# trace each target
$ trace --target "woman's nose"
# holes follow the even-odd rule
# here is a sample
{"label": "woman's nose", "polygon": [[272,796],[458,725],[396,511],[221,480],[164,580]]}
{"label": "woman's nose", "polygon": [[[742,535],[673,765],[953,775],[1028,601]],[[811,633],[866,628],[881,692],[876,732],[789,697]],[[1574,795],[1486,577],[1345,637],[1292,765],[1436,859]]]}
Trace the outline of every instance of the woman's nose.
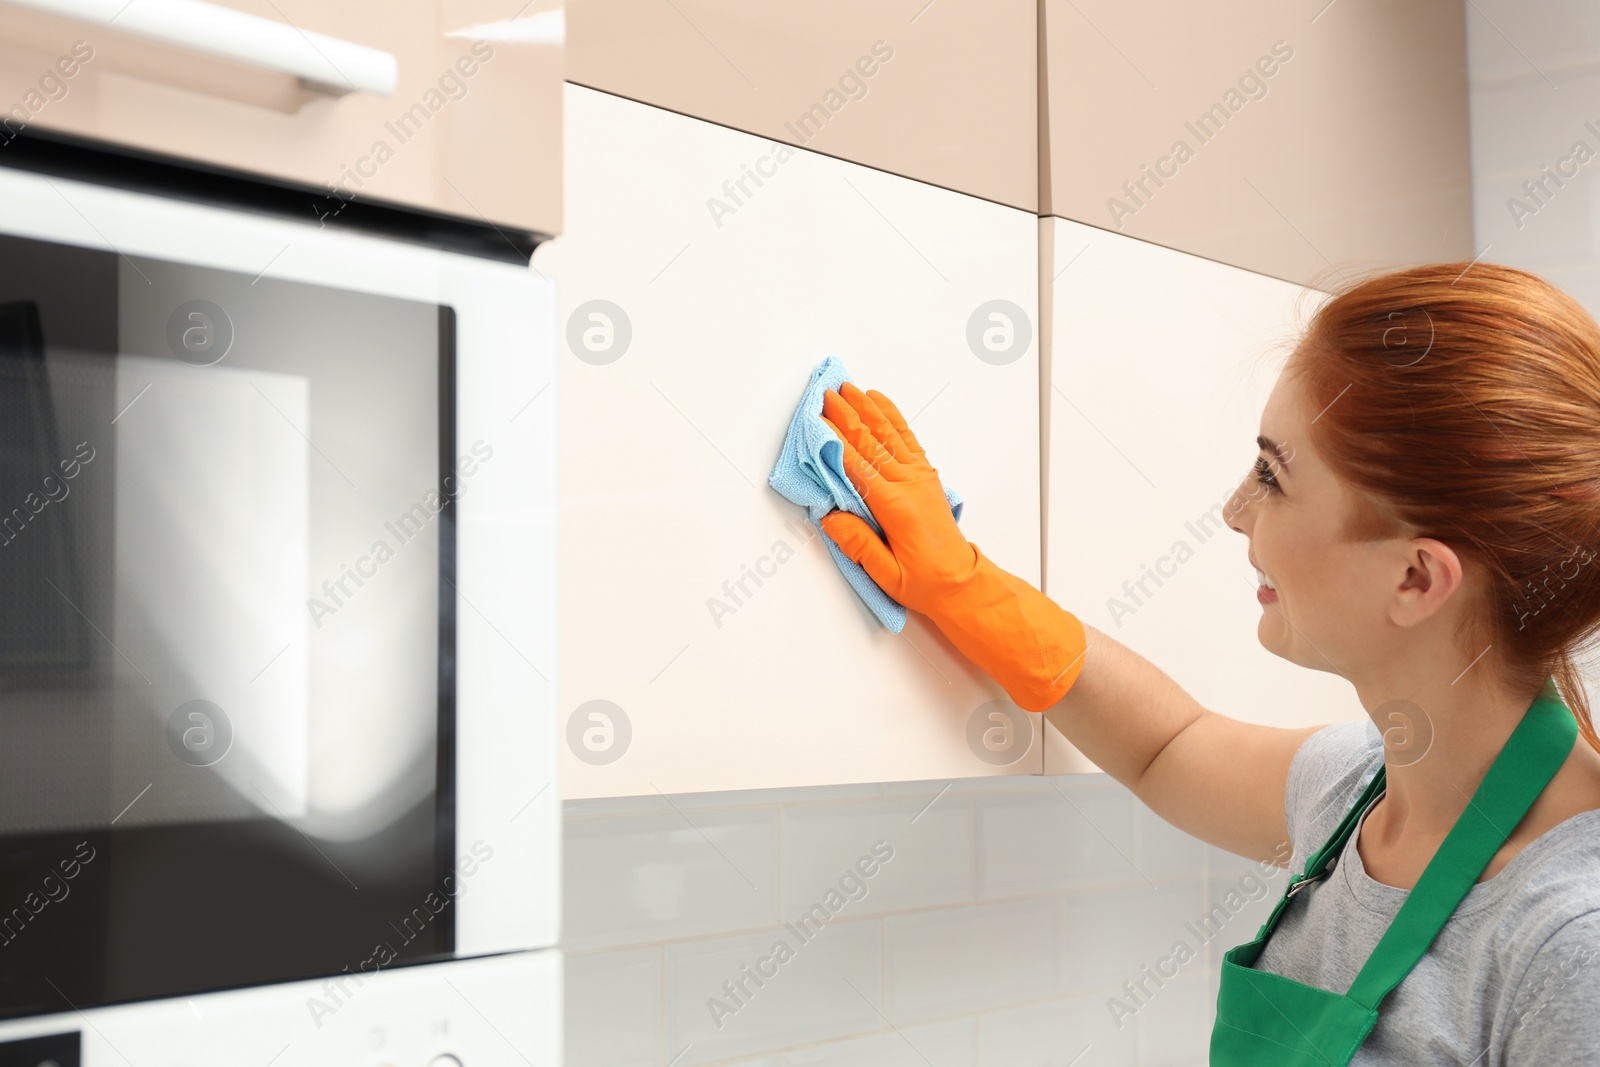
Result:
{"label": "woman's nose", "polygon": [[1247,475],[1236,487],[1224,505],[1224,519],[1228,526],[1237,532],[1248,537],[1253,518],[1250,506],[1253,498],[1246,488],[1253,482]]}

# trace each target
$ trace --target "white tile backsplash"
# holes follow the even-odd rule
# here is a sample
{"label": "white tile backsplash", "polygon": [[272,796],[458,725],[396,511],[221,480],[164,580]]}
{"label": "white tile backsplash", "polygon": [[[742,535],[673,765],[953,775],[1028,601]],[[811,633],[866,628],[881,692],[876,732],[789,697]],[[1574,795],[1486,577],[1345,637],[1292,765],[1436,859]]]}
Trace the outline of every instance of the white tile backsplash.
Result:
{"label": "white tile backsplash", "polygon": [[[979,1064],[1064,1067],[1091,1045],[1075,1066],[1203,1062],[1215,992],[1207,950],[1119,1029],[1110,1006],[1114,988],[1166,955],[1185,927],[1254,866],[1211,850],[1165,824],[1105,775],[1081,775],[627,798],[568,803],[566,817],[567,1066],[572,1067],[852,1067],[967,1067]],[[895,854],[868,879],[840,881],[880,841]],[[1228,919],[1220,942],[1259,923],[1243,910]],[[794,958],[758,969],[782,939]],[[792,923],[811,913],[817,932],[802,942]]]}
{"label": "white tile backsplash", "polygon": [[1144,882],[1134,862],[1133,799],[1129,792],[1101,775],[1050,779],[1056,788],[1035,793],[984,796],[978,799],[979,899],[989,900],[1099,886]]}
{"label": "white tile backsplash", "polygon": [[1206,852],[1205,844],[1162,819],[1140,801],[1134,800],[1136,843],[1132,858],[1140,874],[1152,881],[1181,877],[1193,877],[1200,874],[1204,868]]}
{"label": "white tile backsplash", "polygon": [[[972,798],[946,795],[935,800],[930,797],[885,798],[848,805],[811,805],[787,809],[782,816],[783,914],[790,918],[813,905],[826,890],[837,887],[866,859],[865,869],[876,871],[870,878],[856,877],[865,895],[850,905],[851,914],[872,914],[916,908],[971,903],[974,898],[974,820]],[[893,855],[888,862],[872,863],[871,849],[878,842]]]}
{"label": "white tile backsplash", "polygon": [[1196,927],[1206,908],[1203,884],[1196,878],[1148,885],[1081,892],[1059,898],[1061,933],[1061,989],[1067,993],[1145,979],[1148,971],[1158,983],[1187,972],[1203,973],[1205,968],[1203,927]]}
{"label": "white tile backsplash", "polygon": [[884,919],[886,1014],[897,1023],[944,1017],[1056,994],[1057,987],[1057,927],[1055,902],[1045,898],[910,913]]}
{"label": "white tile backsplash", "polygon": [[1102,992],[1047,1001],[984,1014],[979,1019],[979,1062],[982,1067],[1135,1067],[1138,1063],[1136,1021],[1127,1021],[1119,1028],[1107,1006],[1108,994]]}
{"label": "white tile backsplash", "polygon": [[1280,870],[1273,877],[1263,877],[1252,870],[1232,876],[1210,878],[1207,883],[1207,900],[1203,921],[1196,923],[1218,957],[1228,949],[1252,940],[1282,895],[1286,884],[1286,874]]}
{"label": "white tile backsplash", "polygon": [[1209,1057],[1209,1032],[1215,1013],[1215,995],[1206,974],[1185,972],[1176,980],[1165,985],[1141,1007],[1133,1018],[1137,1032],[1140,1067],[1206,1067]]}
{"label": "white tile backsplash", "polygon": [[913,1026],[853,1039],[794,1050],[784,1055],[784,1067],[977,1067],[976,1019],[970,1017],[926,1026]]}
{"label": "white tile backsplash", "polygon": [[567,818],[564,827],[564,945],[572,950],[627,945],[776,925],[779,919],[778,809],[745,807],[740,809]]}
{"label": "white tile backsplash", "polygon": [[665,1044],[669,1057],[686,1048],[679,1067],[788,1048],[808,1042],[869,1032],[881,1028],[881,936],[878,919],[834,921],[804,938],[786,926],[749,934],[676,943],[665,946]]}
{"label": "white tile backsplash", "polygon": [[650,1067],[658,1062],[661,1040],[659,1030],[662,980],[660,947],[646,949],[567,954],[565,962],[565,1040],[569,1047],[583,1050],[583,1062],[590,1067]]}

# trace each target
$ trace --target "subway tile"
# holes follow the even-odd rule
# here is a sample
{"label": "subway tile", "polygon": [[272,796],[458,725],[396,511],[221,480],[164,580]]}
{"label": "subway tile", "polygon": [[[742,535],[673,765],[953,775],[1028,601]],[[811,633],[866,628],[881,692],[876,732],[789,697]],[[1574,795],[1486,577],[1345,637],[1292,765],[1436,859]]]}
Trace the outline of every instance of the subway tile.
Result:
{"label": "subway tile", "polygon": [[1214,952],[1208,959],[1206,979],[1207,983],[1207,1000],[1215,1009],[1220,989],[1220,974],[1223,961],[1222,956],[1224,949],[1220,946],[1213,945]]}
{"label": "subway tile", "polygon": [[970,1017],[924,1026],[911,1026],[858,1038],[793,1051],[784,1055],[784,1067],[976,1067],[976,1020]]}
{"label": "subway tile", "polygon": [[1213,977],[1220,971],[1223,956],[1229,949],[1252,940],[1284,892],[1289,875],[1287,870],[1218,851],[1210,857],[1207,877],[1204,881],[1207,899],[1205,920],[1199,924],[1207,940],[1207,966]]}
{"label": "subway tile", "polygon": [[985,900],[1098,886],[1144,883],[1135,863],[1133,796],[1118,784],[1071,783],[1064,778],[1052,778],[1053,787],[1047,794],[985,797],[977,799],[979,898]]}
{"label": "subway tile", "polygon": [[1233,876],[1212,877],[1206,880],[1207,894],[1204,922],[1199,924],[1209,939],[1217,959],[1228,949],[1252,940],[1282,896],[1287,884],[1287,872],[1273,867],[1269,875],[1262,875],[1258,869],[1250,869]]}
{"label": "subway tile", "polygon": [[1097,794],[1107,794],[1125,797],[1133,796],[1128,788],[1104,772],[1039,776],[1038,779],[1043,786],[1059,794],[1065,794],[1075,799],[1082,795]]}
{"label": "subway tile", "polygon": [[886,797],[930,797],[953,790],[962,779],[933,779],[878,783],[879,794]]}
{"label": "subway tile", "polygon": [[1137,1035],[1135,1023],[1125,1020],[1120,1027],[1108,1007],[1109,997],[1105,990],[1092,994],[1063,998],[986,1013],[979,1017],[979,1063],[984,1067],[1125,1067],[1136,1063]]}
{"label": "subway tile", "polygon": [[1055,903],[1052,899],[1034,899],[913,913],[885,918],[885,1012],[897,1024],[980,1010],[1021,1000],[1054,995],[1057,987],[1056,963],[1057,947]]}
{"label": "subway tile", "polygon": [[[835,921],[803,940],[785,925],[754,933],[665,946],[665,1050],[668,1060],[682,1051],[679,1067],[731,1058],[769,1053],[799,1045],[875,1031],[883,1027],[879,983],[881,956],[878,920]],[[730,992],[725,983],[742,982]],[[774,949],[779,942],[787,946],[787,952]]]}
{"label": "subway tile", "polygon": [[1259,861],[1233,853],[1216,846],[1208,844],[1204,846],[1206,866],[1205,871],[1207,876],[1224,877],[1235,877],[1256,866]]}
{"label": "subway tile", "polygon": [[[971,800],[947,795],[937,798],[908,797],[847,804],[809,805],[784,809],[781,820],[783,885],[782,912],[789,919],[817,903],[826,891],[839,887],[842,879],[855,882],[866,895],[848,905],[851,916],[912,908],[967,903],[973,901],[974,819]],[[856,877],[855,865],[864,859],[875,872],[871,878]],[[874,848],[892,853],[892,858],[882,863],[874,854]]]}
{"label": "subway tile", "polygon": [[642,796],[611,797],[562,800],[562,815],[564,820],[582,818],[644,814],[656,814],[672,810],[660,795],[651,794]]}
{"label": "subway tile", "polygon": [[[1039,793],[1052,791],[1052,783],[1050,778],[1040,774],[1011,774],[955,779],[952,791],[972,795],[995,793]],[[1093,778],[1098,776],[1057,776],[1068,779]]]}
{"label": "subway tile", "polygon": [[698,936],[777,924],[779,895],[777,817],[775,808],[743,811],[706,811],[565,820],[564,829],[564,948],[596,948]]}
{"label": "subway tile", "polygon": [[1055,775],[1016,773],[948,779],[883,783],[880,787],[885,796],[930,796],[943,792],[976,795],[996,793],[1052,793],[1062,789],[1075,797],[1080,791],[1126,790],[1103,771]]}
{"label": "subway tile", "polygon": [[1210,1035],[1215,1016],[1215,999],[1206,975],[1186,975],[1163,987],[1139,1010],[1133,1021],[1137,1031],[1139,1067],[1206,1067],[1209,1057]]}
{"label": "subway tile", "polygon": [[1135,797],[1135,847],[1133,858],[1139,870],[1152,881],[1178,877],[1198,877],[1205,871],[1206,843],[1172,825]]}
{"label": "subway tile", "polygon": [[660,949],[653,947],[646,949],[588,953],[570,953],[565,956],[564,1001],[564,1062],[567,1067],[651,1067],[659,1062],[661,979]]}
{"label": "subway tile", "polygon": [[1061,913],[1061,989],[1066,992],[1120,985],[1126,981],[1160,984],[1188,971],[1204,971],[1205,928],[1197,925],[1205,912],[1204,888],[1199,878],[1149,885],[1072,893],[1059,898]]}

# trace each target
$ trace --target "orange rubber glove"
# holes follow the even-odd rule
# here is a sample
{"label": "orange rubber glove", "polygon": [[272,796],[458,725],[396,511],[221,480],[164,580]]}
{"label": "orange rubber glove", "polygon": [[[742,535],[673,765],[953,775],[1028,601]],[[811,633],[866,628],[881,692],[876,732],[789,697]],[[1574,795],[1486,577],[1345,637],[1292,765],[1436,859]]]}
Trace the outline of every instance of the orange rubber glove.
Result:
{"label": "orange rubber glove", "polygon": [[959,530],[935,470],[895,405],[877,391],[864,392],[849,382],[824,394],[823,417],[844,443],[844,469],[886,536],[887,544],[859,517],[837,510],[823,517],[821,527],[889,595],[908,608],[927,615],[956,647],[1000,684],[1020,708],[1037,713],[1051,707],[1068,691],[1082,670],[1087,642],[1081,621],[1026,582],[994,565]]}

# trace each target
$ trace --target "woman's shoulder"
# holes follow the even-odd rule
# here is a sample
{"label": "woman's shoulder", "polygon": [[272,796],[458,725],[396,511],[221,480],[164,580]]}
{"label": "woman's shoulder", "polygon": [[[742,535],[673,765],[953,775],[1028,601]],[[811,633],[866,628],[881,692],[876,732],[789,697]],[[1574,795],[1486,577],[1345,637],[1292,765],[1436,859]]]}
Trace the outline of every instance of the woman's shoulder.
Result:
{"label": "woman's shoulder", "polygon": [[1285,796],[1285,814],[1294,853],[1290,868],[1297,869],[1299,863],[1328,838],[1383,764],[1383,740],[1374,723],[1369,719],[1331,724],[1310,735],[1297,750],[1290,765]]}
{"label": "woman's shoulder", "polygon": [[[1290,871],[1298,870],[1308,855],[1328,839],[1384,763],[1383,737],[1370,719],[1332,724],[1308,736],[1291,760],[1285,796],[1285,813],[1293,847]],[[1600,812],[1600,808],[1577,813],[1539,836],[1511,861],[1496,880],[1503,888],[1515,883],[1520,921],[1512,924],[1540,942],[1569,920],[1600,909]]]}
{"label": "woman's shoulder", "polygon": [[[1554,951],[1579,931],[1593,929],[1600,920],[1600,808],[1575,814],[1533,840],[1493,878],[1474,887],[1474,892],[1502,899],[1504,915],[1501,920],[1501,936],[1529,957],[1540,951]],[[1490,885],[1500,892],[1489,892]]]}
{"label": "woman's shoulder", "polygon": [[1544,837],[1584,830],[1592,839],[1549,849],[1526,867],[1527,880],[1500,908],[1497,950],[1504,955],[1507,981],[1500,990],[1499,1026],[1507,1063],[1567,1063],[1574,1049],[1600,1046],[1600,1014],[1593,1008],[1600,995],[1600,897],[1592,887],[1600,870],[1600,849],[1591,836],[1600,828],[1600,811],[1593,811],[1561,825]]}

